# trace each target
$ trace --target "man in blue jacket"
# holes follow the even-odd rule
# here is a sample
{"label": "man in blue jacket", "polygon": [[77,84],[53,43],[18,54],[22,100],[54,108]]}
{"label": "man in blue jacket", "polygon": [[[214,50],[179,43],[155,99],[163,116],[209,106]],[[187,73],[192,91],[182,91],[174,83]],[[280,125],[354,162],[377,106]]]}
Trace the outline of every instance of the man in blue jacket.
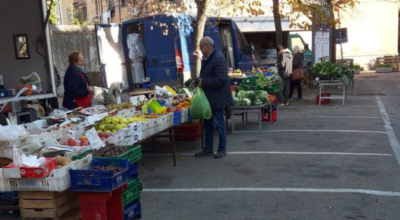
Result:
{"label": "man in blue jacket", "polygon": [[[212,116],[209,120],[204,120],[204,126],[206,134],[205,137],[205,148],[200,152],[195,154],[196,157],[209,156],[215,155],[214,158],[221,158],[227,155],[226,150],[226,128],[224,120],[224,108],[229,106],[233,101],[231,92],[226,59],[222,53],[214,48],[214,41],[209,37],[204,37],[200,42],[200,49],[203,55],[202,66],[199,78],[195,80],[193,84],[202,87],[203,90],[210,104],[212,111]],[[213,146],[214,140],[214,124],[217,129],[219,136],[219,144],[217,153],[214,155]]]}

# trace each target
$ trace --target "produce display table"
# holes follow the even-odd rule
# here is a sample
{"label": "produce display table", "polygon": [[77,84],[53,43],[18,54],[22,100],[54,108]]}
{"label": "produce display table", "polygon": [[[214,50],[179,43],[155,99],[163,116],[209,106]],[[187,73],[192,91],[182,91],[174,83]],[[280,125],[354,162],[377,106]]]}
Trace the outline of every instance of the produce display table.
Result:
{"label": "produce display table", "polygon": [[[268,104],[261,104],[263,105],[249,106],[231,106],[230,109],[231,107],[232,126],[232,133],[259,133],[261,132],[262,114],[262,109]],[[258,120],[259,127],[258,131],[256,130],[246,130],[236,131],[234,130],[235,118],[235,114],[244,114],[251,113],[258,113],[259,118],[258,116],[259,122]]]}
{"label": "produce display table", "polygon": [[[319,89],[319,105],[321,105],[321,100],[324,99],[342,99],[343,101],[342,105],[344,105],[346,100],[347,100],[347,96],[346,87],[345,83],[339,80],[320,80],[318,81]],[[321,96],[322,92],[322,91],[325,86],[340,86],[343,88],[343,92],[342,95],[338,96],[334,96],[324,97]]]}

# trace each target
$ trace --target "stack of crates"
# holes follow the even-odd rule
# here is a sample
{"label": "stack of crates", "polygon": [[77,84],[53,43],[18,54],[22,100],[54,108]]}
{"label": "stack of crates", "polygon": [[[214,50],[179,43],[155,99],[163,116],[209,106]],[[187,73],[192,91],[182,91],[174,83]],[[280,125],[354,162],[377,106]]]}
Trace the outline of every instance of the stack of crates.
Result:
{"label": "stack of crates", "polygon": [[78,191],[81,206],[82,220],[128,220],[141,218],[140,188],[138,169],[138,162],[142,157],[141,148],[140,144],[135,146],[131,146],[129,151],[121,155],[112,158],[96,157],[92,160],[90,167],[99,166],[113,165],[123,168],[119,173],[114,174],[110,171],[88,170],[71,170],[71,191]]}

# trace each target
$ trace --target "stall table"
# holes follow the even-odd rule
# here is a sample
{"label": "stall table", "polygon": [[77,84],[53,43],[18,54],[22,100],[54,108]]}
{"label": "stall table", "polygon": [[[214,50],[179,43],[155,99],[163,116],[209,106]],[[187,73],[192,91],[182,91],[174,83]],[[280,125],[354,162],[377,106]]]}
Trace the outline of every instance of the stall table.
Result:
{"label": "stall table", "polygon": [[[321,105],[321,100],[324,99],[342,99],[343,101],[342,105],[344,105],[346,100],[347,100],[347,96],[346,87],[345,83],[339,80],[320,80],[318,81],[319,87],[319,105]],[[343,88],[343,92],[341,96],[337,96],[323,97],[321,96],[322,92],[322,89],[326,86],[340,86]]]}
{"label": "stall table", "polygon": [[[259,133],[261,132],[262,114],[262,109],[268,104],[261,104],[263,105],[249,106],[232,106],[230,107],[231,111],[232,125],[232,133]],[[236,131],[234,130],[235,118],[235,114],[245,114],[246,116],[246,123],[247,121],[247,114],[249,113],[258,113],[259,118],[258,116],[259,121],[258,124],[259,124],[259,128],[257,132],[257,130],[248,130]],[[270,109],[271,112],[272,108],[272,106]]]}

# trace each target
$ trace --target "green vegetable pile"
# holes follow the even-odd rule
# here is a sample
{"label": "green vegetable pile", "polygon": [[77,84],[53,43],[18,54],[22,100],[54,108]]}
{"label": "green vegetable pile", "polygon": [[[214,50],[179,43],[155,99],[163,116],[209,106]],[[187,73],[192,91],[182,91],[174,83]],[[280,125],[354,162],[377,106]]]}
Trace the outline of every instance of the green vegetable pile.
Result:
{"label": "green vegetable pile", "polygon": [[251,91],[245,91],[243,90],[238,92],[236,97],[234,98],[233,103],[234,106],[245,106],[256,105],[267,104],[270,102],[267,96],[269,94],[265,91],[255,91],[257,92]]}
{"label": "green vegetable pile", "polygon": [[258,74],[256,77],[256,86],[257,86],[261,89],[272,89],[273,86],[281,86],[282,80],[282,78],[277,74],[275,74],[269,77],[264,75],[265,74]]}
{"label": "green vegetable pile", "polygon": [[328,78],[332,80],[339,80],[343,81],[346,85],[352,85],[354,81],[354,79],[350,71],[347,66],[343,65],[343,66],[327,61],[323,62],[325,63],[319,62],[317,63],[312,66],[311,70],[312,74],[316,76],[320,76]]}

